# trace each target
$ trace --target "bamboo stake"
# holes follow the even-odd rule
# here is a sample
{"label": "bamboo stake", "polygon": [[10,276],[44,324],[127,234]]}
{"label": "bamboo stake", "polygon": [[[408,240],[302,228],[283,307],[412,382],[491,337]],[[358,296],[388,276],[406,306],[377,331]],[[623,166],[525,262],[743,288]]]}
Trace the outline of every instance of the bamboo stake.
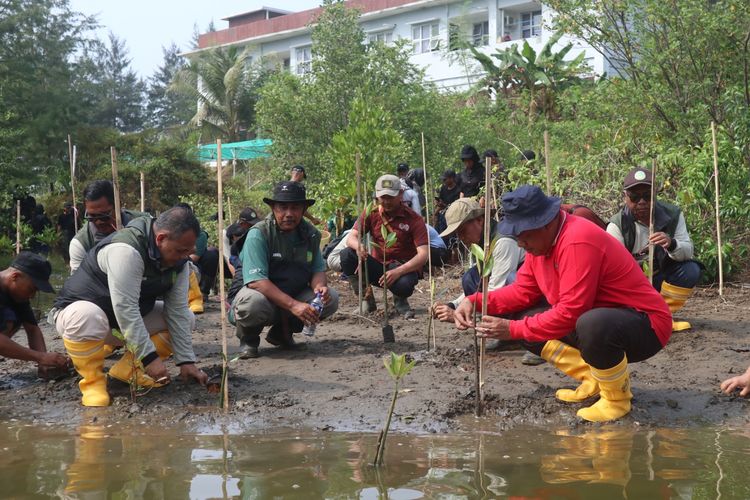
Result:
{"label": "bamboo stake", "polygon": [[140,210],[141,212],[145,212],[145,175],[143,171],[141,171],[140,174]]}
{"label": "bamboo stake", "polygon": [[115,211],[116,228],[118,231],[122,229],[121,208],[119,190],[119,185],[117,163],[117,156],[115,147],[111,146],[111,161],[113,184]]}
{"label": "bamboo stake", "polygon": [[649,221],[649,239],[648,268],[649,282],[653,285],[653,272],[655,248],[653,244],[651,244],[651,239],[654,233],[654,212],[656,200],[655,201],[656,177],[657,162],[655,158],[652,161],[651,193]]}
{"label": "bamboo stake", "polygon": [[547,195],[552,197],[552,178],[550,162],[549,132],[546,129],[544,132],[544,139],[545,161],[546,177]]}
{"label": "bamboo stake", "polygon": [[719,281],[719,296],[723,296],[723,258],[720,221],[720,200],[719,181],[718,158],[718,151],[716,131],[716,125],[712,120],[711,124],[713,151],[714,175],[715,197],[716,234],[717,244],[718,267]]}
{"label": "bamboo stake", "polygon": [[[224,411],[228,411],[229,407],[228,378],[228,364],[226,324],[227,314],[225,288],[225,283],[224,266],[219,264],[219,275],[220,283],[219,290],[221,302],[221,323],[222,345],[222,356],[223,360],[222,371],[222,406]],[[222,167],[221,139],[217,139],[217,193],[218,213],[217,236],[219,247],[219,256],[224,255],[223,220],[223,190]]]}
{"label": "bamboo stake", "polygon": [[234,220],[233,218],[232,207],[231,203],[231,199],[228,195],[227,200],[227,213],[228,219],[232,224]]}
{"label": "bamboo stake", "polygon": [[72,202],[73,206],[74,224],[76,234],[78,230],[78,225],[76,205],[75,186],[75,173],[76,151],[75,147],[71,144],[71,136],[68,134],[67,138],[68,142],[69,158],[70,170],[71,184]]}
{"label": "bamboo stake", "polygon": [[[428,323],[427,336],[427,350],[430,350],[430,335],[432,338],[432,347],[436,349],[436,337],[434,323],[432,316],[434,304],[434,292],[432,270],[430,231],[427,231],[428,241],[428,280],[430,291],[430,305],[429,309],[430,319]],[[424,133],[422,131],[421,135],[422,157],[422,165],[424,176],[424,191],[429,194],[430,192],[428,178],[428,173],[426,163],[426,153]],[[429,207],[430,197],[425,195],[425,206],[426,220],[430,222],[430,216]]]}
{"label": "bamboo stake", "polygon": [[20,254],[21,250],[21,201],[17,199],[16,204],[16,255]]}
{"label": "bamboo stake", "polygon": [[[490,216],[490,204],[487,195],[487,188],[485,188],[484,225],[483,229],[484,249],[484,261],[482,267],[482,307],[481,312],[483,319],[487,313],[488,287],[489,277],[486,272],[486,267],[490,259],[490,248],[491,244],[490,237],[490,226],[492,220]],[[480,341],[480,353],[479,368],[480,408],[483,407],[484,399],[484,394],[483,387],[485,382],[484,377],[485,338],[483,336]],[[485,187],[489,186],[491,180],[489,168],[485,168]],[[485,165],[489,165],[491,160],[488,156],[485,161]]]}
{"label": "bamboo stake", "polygon": [[[361,160],[360,153],[358,150],[355,155],[356,181],[356,200],[357,214],[362,214],[362,222],[360,229],[357,233],[357,252],[361,244],[362,236],[361,234],[364,227],[364,214],[361,205]],[[366,267],[367,263],[359,259],[358,286],[358,292],[359,314],[358,325],[361,325],[361,317],[363,314],[362,301],[363,303],[363,267]]]}

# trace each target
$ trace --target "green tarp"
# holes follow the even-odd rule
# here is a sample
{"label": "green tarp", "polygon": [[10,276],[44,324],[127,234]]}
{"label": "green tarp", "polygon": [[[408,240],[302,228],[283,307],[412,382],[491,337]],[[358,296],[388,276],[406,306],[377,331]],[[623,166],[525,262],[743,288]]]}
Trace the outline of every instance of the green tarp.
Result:
{"label": "green tarp", "polygon": [[[241,160],[248,160],[252,159],[270,157],[269,149],[272,144],[272,140],[268,139],[256,139],[252,140],[232,143],[223,143],[221,149],[222,157],[222,161],[229,161],[234,159]],[[214,143],[203,145],[198,147],[198,159],[202,162],[209,162],[217,160],[217,145]]]}

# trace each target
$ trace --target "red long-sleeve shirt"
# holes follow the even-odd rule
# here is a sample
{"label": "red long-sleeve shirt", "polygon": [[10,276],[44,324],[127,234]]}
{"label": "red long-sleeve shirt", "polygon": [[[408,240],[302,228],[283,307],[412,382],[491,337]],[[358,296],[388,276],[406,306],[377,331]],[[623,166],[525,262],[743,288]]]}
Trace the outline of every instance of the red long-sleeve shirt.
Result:
{"label": "red long-sleeve shirt", "polygon": [[[564,221],[557,240],[547,256],[537,256],[528,254],[513,284],[490,292],[488,296],[487,312],[491,315],[502,315],[524,310],[534,305],[543,297],[553,306],[543,313],[510,322],[511,338],[537,342],[561,338],[574,331],[577,320],[584,313],[594,308],[631,308],[647,314],[651,325],[663,346],[668,342],[672,329],[672,317],[666,303],[622,244],[590,221],[563,213]],[[481,293],[468,298],[477,302],[477,309],[481,304]]]}

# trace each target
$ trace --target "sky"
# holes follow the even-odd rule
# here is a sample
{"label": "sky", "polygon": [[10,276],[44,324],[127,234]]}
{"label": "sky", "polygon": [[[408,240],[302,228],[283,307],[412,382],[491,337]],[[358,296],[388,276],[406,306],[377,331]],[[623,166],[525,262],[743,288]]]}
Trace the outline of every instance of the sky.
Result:
{"label": "sky", "polygon": [[131,60],[131,66],[144,80],[152,75],[163,61],[162,47],[167,47],[173,42],[183,49],[188,49],[191,39],[196,22],[202,34],[213,18],[217,30],[228,28],[228,23],[220,18],[259,9],[264,6],[295,12],[316,7],[320,4],[321,0],[268,0],[264,1],[218,0],[131,0],[126,1],[104,0],[70,0],[71,9],[87,15],[95,15],[101,27],[96,34],[101,39],[106,40],[110,31],[126,42]]}

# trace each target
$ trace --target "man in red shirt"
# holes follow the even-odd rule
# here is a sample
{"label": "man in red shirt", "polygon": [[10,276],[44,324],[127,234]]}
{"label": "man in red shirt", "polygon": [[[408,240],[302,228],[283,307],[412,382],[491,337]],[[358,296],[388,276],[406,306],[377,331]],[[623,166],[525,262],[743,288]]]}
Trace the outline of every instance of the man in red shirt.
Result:
{"label": "man in red shirt", "polygon": [[[393,293],[396,310],[407,318],[412,318],[414,314],[409,305],[407,300],[412,294],[420,276],[420,272],[427,260],[429,251],[427,232],[424,219],[402,203],[401,179],[393,175],[383,175],[377,181],[375,186],[376,206],[369,214],[361,216],[348,236],[347,243],[348,247],[341,252],[341,261],[342,271],[348,276],[353,289],[358,293],[358,276],[360,260],[367,260],[367,276],[371,283],[381,287],[385,286]],[[383,246],[382,225],[390,232],[396,232],[396,240],[394,245],[386,249],[385,256],[387,271],[383,274]],[[358,234],[370,233],[371,253],[367,251],[363,237],[358,247]],[[372,312],[376,310],[375,298],[371,295],[367,297],[366,312]]]}
{"label": "man in red shirt", "polygon": [[[500,233],[516,236],[519,246],[528,252],[513,284],[489,292],[487,314],[476,327],[477,336],[501,339],[521,339],[526,348],[582,383],[576,390],[558,389],[556,397],[565,402],[580,402],[599,393],[600,401],[577,412],[578,416],[588,421],[608,421],[618,419],[630,412],[632,395],[629,382],[628,362],[638,362],[652,357],[666,345],[673,330],[668,306],[621,244],[590,221],[561,211],[559,198],[545,196],[537,186],[522,186],[502,197],[504,217],[500,224]],[[455,312],[455,324],[460,329],[473,328],[472,309],[481,307],[481,293],[465,299]],[[523,317],[517,314],[537,304],[543,298],[552,307],[536,315]],[[503,319],[501,314],[515,319]]]}

